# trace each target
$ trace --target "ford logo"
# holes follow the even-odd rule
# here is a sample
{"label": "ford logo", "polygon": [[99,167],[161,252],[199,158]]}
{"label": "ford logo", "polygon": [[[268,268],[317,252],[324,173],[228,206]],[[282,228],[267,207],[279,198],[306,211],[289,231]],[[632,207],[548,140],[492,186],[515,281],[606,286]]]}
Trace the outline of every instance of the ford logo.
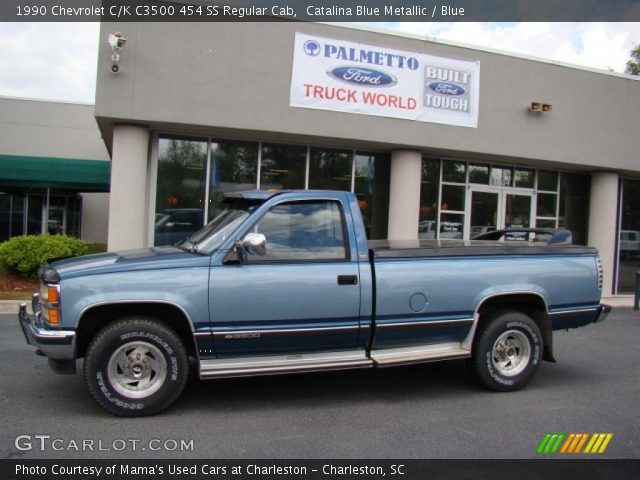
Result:
{"label": "ford logo", "polygon": [[384,87],[395,85],[397,82],[396,78],[390,75],[380,71],[372,69],[357,67],[348,67],[337,67],[327,72],[329,76],[339,81],[353,84],[361,86]]}
{"label": "ford logo", "polygon": [[432,82],[427,85],[431,90],[439,94],[446,95],[457,96],[466,95],[466,90],[462,87],[456,84],[441,82]]}

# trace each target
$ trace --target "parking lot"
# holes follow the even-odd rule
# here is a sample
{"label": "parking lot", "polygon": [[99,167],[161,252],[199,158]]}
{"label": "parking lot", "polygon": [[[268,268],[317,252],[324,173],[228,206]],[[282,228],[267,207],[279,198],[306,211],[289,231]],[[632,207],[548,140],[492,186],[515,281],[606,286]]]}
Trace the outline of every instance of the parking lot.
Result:
{"label": "parking lot", "polygon": [[109,415],[94,403],[84,386],[82,375],[64,376],[52,374],[45,359],[34,355],[33,349],[25,344],[14,315],[0,315],[0,358],[3,384],[0,390],[3,458],[432,458],[537,458],[536,449],[546,432],[613,432],[613,437],[605,452],[597,458],[640,458],[640,314],[632,310],[614,310],[605,323],[555,334],[556,364],[544,362],[536,380],[523,391],[504,394],[488,392],[471,381],[463,361],[386,369],[223,380],[204,382],[192,379],[180,400],[168,411],[156,417],[124,419]]}

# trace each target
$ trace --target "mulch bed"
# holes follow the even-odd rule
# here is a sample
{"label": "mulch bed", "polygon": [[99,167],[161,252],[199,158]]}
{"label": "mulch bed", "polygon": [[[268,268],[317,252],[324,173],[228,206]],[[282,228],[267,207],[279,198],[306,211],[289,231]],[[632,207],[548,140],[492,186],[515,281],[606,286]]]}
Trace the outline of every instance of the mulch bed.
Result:
{"label": "mulch bed", "polygon": [[23,292],[29,294],[38,291],[39,287],[39,279],[25,278],[15,274],[6,272],[0,272],[0,292],[12,292],[19,293]]}

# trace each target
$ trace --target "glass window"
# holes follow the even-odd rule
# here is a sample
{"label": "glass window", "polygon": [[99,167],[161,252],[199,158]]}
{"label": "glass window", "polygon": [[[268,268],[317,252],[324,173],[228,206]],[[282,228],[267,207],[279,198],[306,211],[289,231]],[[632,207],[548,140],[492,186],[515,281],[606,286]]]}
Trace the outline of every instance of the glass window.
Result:
{"label": "glass window", "polygon": [[264,234],[266,238],[266,255],[260,255],[256,253],[249,254],[245,259],[249,262],[282,261],[335,260],[343,260],[347,258],[341,210],[337,202],[329,201],[316,201],[312,202],[292,202],[274,206],[261,218],[251,231]]}
{"label": "glass window", "polygon": [[354,192],[358,199],[359,206],[362,214],[368,239],[383,239],[387,237],[388,217],[388,206],[390,167],[389,155],[383,154],[365,153],[357,152],[354,159],[355,165]]}
{"label": "glass window", "polygon": [[[203,214],[206,173],[207,141],[175,138],[160,138],[159,143],[158,169],[156,199],[156,220],[154,245],[160,245],[172,244],[188,236],[203,226],[204,222]],[[199,216],[199,220],[194,222],[174,221],[174,217],[183,212]]]}
{"label": "glass window", "polygon": [[12,195],[11,223],[11,236],[24,235],[24,222],[25,196],[19,195]]}
{"label": "glass window", "polygon": [[221,247],[222,245],[236,230],[242,223],[262,202],[242,199],[225,199],[218,209],[218,213],[214,219],[184,242],[177,245],[179,247],[189,249],[197,247],[198,251],[209,253]]}
{"label": "glass window", "polygon": [[537,196],[537,206],[536,217],[556,217],[556,202],[557,196],[556,194],[538,193]]}
{"label": "glass window", "polygon": [[47,228],[49,234],[65,234],[66,230],[66,215],[67,211],[66,206],[66,198],[56,195],[51,195],[48,210],[49,215]]}
{"label": "glass window", "polygon": [[44,203],[44,198],[39,195],[28,195],[28,207],[27,230],[27,234],[33,234],[37,235],[42,233],[42,219]]}
{"label": "glass window", "polygon": [[469,167],[469,183],[488,185],[489,183],[489,166],[485,165],[481,165],[471,164]]}
{"label": "glass window", "polygon": [[464,212],[465,210],[465,199],[466,187],[462,186],[442,185],[442,199],[441,208],[443,211],[450,210]]}
{"label": "glass window", "polygon": [[574,244],[587,245],[588,220],[590,195],[590,175],[563,173],[560,177],[560,192],[559,215],[558,221],[559,227],[569,229],[572,233],[572,240]]}
{"label": "glass window", "polygon": [[11,235],[11,228],[10,224],[11,216],[11,204],[12,196],[4,192],[0,192],[0,241],[4,241],[9,239]]}
{"label": "glass window", "polygon": [[464,214],[442,213],[440,221],[440,239],[462,239],[464,234]]}
{"label": "glass window", "polygon": [[310,150],[309,181],[308,185],[310,189],[323,189],[332,190],[351,191],[352,160],[353,156],[352,152],[346,151],[313,148]]}
{"label": "glass window", "polygon": [[534,170],[529,169],[525,169],[515,168],[515,187],[524,188],[534,188]]}
{"label": "glass window", "polygon": [[252,189],[256,189],[257,174],[258,143],[222,141],[211,143],[211,158],[209,195],[208,220],[215,218],[221,211],[221,204],[224,193],[235,191]]}
{"label": "glass window", "polygon": [[511,193],[505,195],[505,216],[504,220],[506,228],[512,227],[519,228],[530,228],[532,196],[528,195],[509,194]]}
{"label": "glass window", "polygon": [[435,159],[426,159],[422,159],[421,182],[420,201],[419,232],[419,238],[428,239],[435,239],[437,230],[438,197],[439,173],[439,161]]}
{"label": "glass window", "polygon": [[536,222],[536,227],[539,228],[549,228],[553,229],[556,228],[556,220],[554,219],[537,219]]}
{"label": "glass window", "polygon": [[618,285],[617,287],[618,293],[630,293],[634,292],[635,286],[635,276],[637,271],[640,271],[640,181],[625,179],[622,183],[621,224],[621,228],[619,236],[619,254]]}
{"label": "glass window", "polygon": [[82,199],[78,194],[77,196],[71,196],[67,198],[67,213],[66,230],[66,234],[71,236],[80,237],[81,217],[81,211]]}
{"label": "glass window", "polygon": [[262,144],[261,172],[261,189],[305,189],[306,157],[307,148],[303,146],[282,145],[270,144]]}
{"label": "glass window", "polygon": [[558,172],[539,170],[538,173],[538,190],[551,191],[556,192],[558,185]]}
{"label": "glass window", "polygon": [[24,207],[25,197],[3,192],[0,195],[0,240],[6,240],[12,237],[24,234]]}
{"label": "glass window", "polygon": [[480,235],[496,230],[498,223],[499,199],[499,194],[494,192],[471,191],[471,198],[470,223],[470,238],[472,239]]}
{"label": "glass window", "polygon": [[491,177],[490,184],[493,186],[503,186],[505,187],[512,186],[512,169],[509,167],[501,167],[491,166]]}
{"label": "glass window", "polygon": [[466,183],[466,163],[462,162],[448,161],[443,161],[443,181],[446,182],[462,183]]}

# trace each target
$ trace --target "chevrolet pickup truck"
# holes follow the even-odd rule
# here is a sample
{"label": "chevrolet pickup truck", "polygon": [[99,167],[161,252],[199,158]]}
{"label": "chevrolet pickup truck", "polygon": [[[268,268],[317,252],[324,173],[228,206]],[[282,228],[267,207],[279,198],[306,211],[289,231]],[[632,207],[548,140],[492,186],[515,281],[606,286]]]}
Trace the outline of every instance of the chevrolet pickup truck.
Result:
{"label": "chevrolet pickup truck", "polygon": [[356,195],[345,192],[315,191],[249,191],[229,194],[214,219],[200,231],[173,246],[106,253],[51,262],[40,270],[41,289],[32,297],[31,313],[21,304],[19,321],[26,338],[58,373],[75,373],[77,360],[84,357],[84,377],[90,393],[103,408],[119,416],[135,416],[159,413],[179,397],[187,380],[190,357],[195,359],[200,379],[393,366],[452,359],[467,359],[471,372],[486,387],[500,392],[520,389],[532,380],[542,360],[554,361],[552,331],[578,327],[602,320],[610,309],[601,303],[602,273],[596,249],[566,244],[539,245],[532,242],[433,240],[368,242]]}

